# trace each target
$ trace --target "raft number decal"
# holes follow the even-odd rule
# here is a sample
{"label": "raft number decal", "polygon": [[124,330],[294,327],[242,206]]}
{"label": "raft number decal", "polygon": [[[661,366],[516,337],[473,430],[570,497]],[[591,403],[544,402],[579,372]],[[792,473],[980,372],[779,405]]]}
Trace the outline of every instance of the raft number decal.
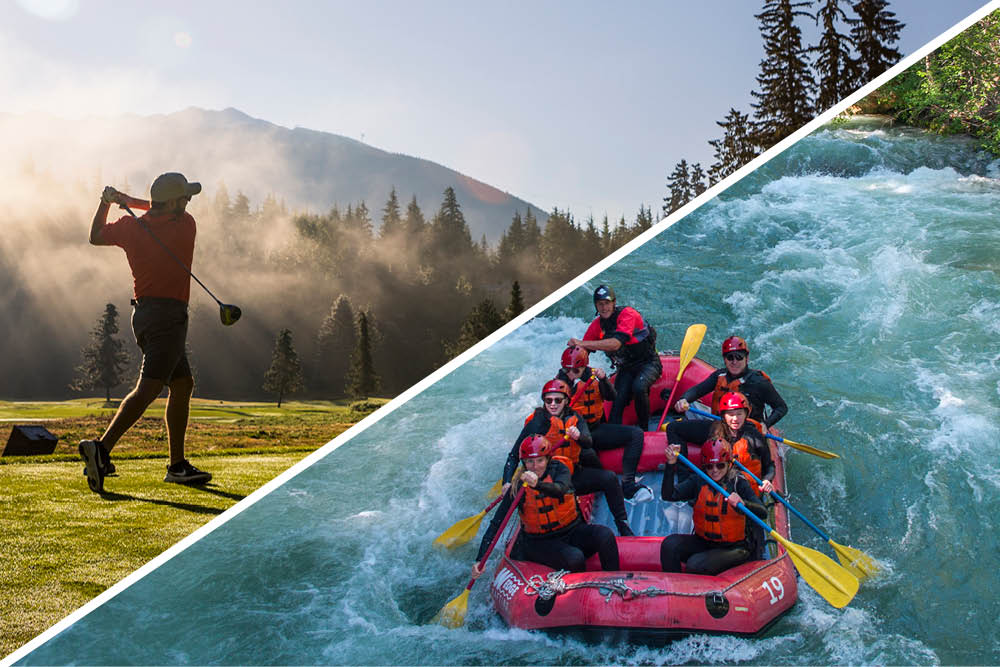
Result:
{"label": "raft number decal", "polygon": [[509,603],[521,588],[521,580],[511,571],[505,567],[494,579],[491,586],[495,598],[499,602],[503,602],[505,608]]}
{"label": "raft number decal", "polygon": [[763,582],[762,587],[766,589],[770,596],[770,604],[773,605],[783,598],[785,593],[783,585],[778,577],[775,576]]}

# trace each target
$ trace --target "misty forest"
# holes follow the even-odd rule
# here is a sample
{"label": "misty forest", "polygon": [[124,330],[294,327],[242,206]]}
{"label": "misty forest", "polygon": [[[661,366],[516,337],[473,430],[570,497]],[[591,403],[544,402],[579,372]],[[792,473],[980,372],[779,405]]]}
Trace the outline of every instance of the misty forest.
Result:
{"label": "misty forest", "polygon": [[[143,143],[161,142],[144,163],[77,170],[71,178],[58,175],[58,161],[41,145],[55,138],[54,122],[39,139],[20,137],[27,146],[10,176],[18,185],[0,199],[5,234],[0,238],[0,329],[6,354],[0,356],[0,398],[59,399],[82,395],[120,396],[129,389],[138,368],[138,353],[127,322],[132,281],[121,249],[89,246],[85,237],[102,188],[108,181],[133,195],[144,196],[144,178],[154,157],[173,165],[194,163],[206,189],[187,208],[199,223],[193,271],[223,301],[241,306],[244,318],[231,328],[220,325],[216,304],[193,283],[188,343],[198,396],[239,400],[329,399],[395,395],[654,224],[653,209],[640,203],[632,218],[577,220],[570,211],[555,208],[546,215],[502,192],[490,202],[507,220],[500,232],[475,238],[466,217],[485,206],[476,193],[489,187],[425,161],[408,158],[409,172],[397,165],[404,159],[346,140],[331,149],[325,142],[333,135],[280,128],[239,115],[189,111],[159,118]],[[718,160],[707,171],[682,159],[669,178],[662,213],[670,213],[802,125],[816,113],[890,66],[901,55],[891,48],[902,27],[883,0],[823,0],[814,15],[811,1],[765,1],[759,19],[764,46],[753,118],[734,109],[721,125],[726,136],[712,142]],[[273,190],[248,194],[248,159],[238,152],[253,143],[242,133],[255,122],[268,137],[271,153],[256,146],[253,158],[273,170],[290,154],[316,158],[312,164]],[[345,183],[350,170],[370,169],[359,195],[327,197],[325,207],[284,204],[303,199],[293,188],[311,180]],[[119,144],[121,160],[133,159],[137,140],[124,131],[142,120],[124,119],[103,142],[95,131],[77,140],[77,152],[108,155]],[[197,115],[203,121],[181,140],[163,136],[170,123]],[[804,47],[796,22],[813,21],[823,28],[820,44]],[[437,202],[428,203],[429,165],[446,175]],[[225,151],[221,163],[194,162]]]}

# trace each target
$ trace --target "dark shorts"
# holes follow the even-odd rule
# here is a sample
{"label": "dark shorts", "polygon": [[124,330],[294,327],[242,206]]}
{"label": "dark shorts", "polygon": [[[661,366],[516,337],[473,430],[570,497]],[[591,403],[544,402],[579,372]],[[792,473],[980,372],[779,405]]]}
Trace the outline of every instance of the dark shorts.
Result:
{"label": "dark shorts", "polygon": [[159,380],[167,384],[178,378],[193,377],[186,355],[185,346],[188,320],[187,303],[175,299],[143,297],[133,302],[132,327],[136,341],[143,353],[140,377]]}

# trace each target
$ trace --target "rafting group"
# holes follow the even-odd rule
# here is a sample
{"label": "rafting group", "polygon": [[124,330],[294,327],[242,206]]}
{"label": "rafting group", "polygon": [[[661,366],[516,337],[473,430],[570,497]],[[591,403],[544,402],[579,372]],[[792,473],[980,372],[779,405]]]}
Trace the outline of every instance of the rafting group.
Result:
{"label": "rafting group", "polygon": [[[779,441],[830,459],[837,455],[781,438],[773,427],[789,410],[765,372],[750,368],[747,341],[733,334],[722,342],[723,367],[716,369],[694,357],[707,330],[703,324],[690,327],[677,357],[656,352],[656,331],[635,308],[617,305],[614,289],[602,284],[593,294],[596,315],[581,339],[569,338],[556,376],[541,387],[542,405],[529,414],[508,455],[501,475],[499,496],[486,510],[445,532],[438,541],[450,547],[471,539],[487,511],[498,505],[481,543],[466,591],[438,615],[446,625],[461,625],[470,590],[515,510],[520,521],[494,577],[491,593],[498,611],[512,626],[582,633],[663,639],[697,630],[756,634],[795,602],[795,569],[836,607],[846,604],[857,590],[858,577],[872,573],[875,564],[862,553],[829,540],[843,563],[846,549],[855,573],[822,555],[788,541],[788,508],[797,513],[778,492],[784,491],[783,458],[774,443]],[[612,376],[589,364],[591,352],[605,352],[615,370]],[[603,494],[609,520],[602,522],[593,494]],[[605,603],[598,614],[587,599],[596,593]],[[659,424],[649,421],[657,408],[663,408]],[[659,504],[651,487],[659,480]],[[632,530],[637,518],[644,524],[642,530]],[[709,411],[695,407],[701,400]]]}

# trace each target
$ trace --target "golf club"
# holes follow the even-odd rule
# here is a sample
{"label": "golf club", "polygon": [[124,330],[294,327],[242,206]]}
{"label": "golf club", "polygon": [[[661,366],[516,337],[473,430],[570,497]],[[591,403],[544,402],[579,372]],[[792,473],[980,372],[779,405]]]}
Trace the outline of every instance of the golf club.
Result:
{"label": "golf club", "polygon": [[236,305],[223,303],[191,272],[190,268],[167,247],[139,217],[124,203],[118,203],[126,212],[137,220],[140,224],[161,247],[179,264],[185,269],[192,279],[194,279],[219,306],[220,310],[220,318],[223,325],[230,326],[240,319],[242,313],[240,308]]}

